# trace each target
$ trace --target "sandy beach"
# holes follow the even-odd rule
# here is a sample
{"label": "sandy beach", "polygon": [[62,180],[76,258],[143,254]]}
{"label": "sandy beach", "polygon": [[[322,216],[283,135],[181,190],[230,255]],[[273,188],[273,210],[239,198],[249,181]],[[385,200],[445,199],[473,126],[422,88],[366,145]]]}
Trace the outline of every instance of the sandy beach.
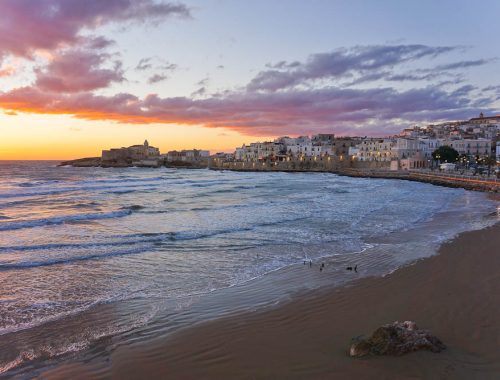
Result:
{"label": "sandy beach", "polygon": [[[182,379],[445,379],[497,379],[500,373],[500,325],[497,320],[500,313],[500,223],[487,229],[464,233],[441,247],[438,255],[401,269],[383,278],[366,278],[340,289],[327,289],[303,295],[298,299],[276,308],[242,314],[199,324],[162,339],[120,347],[105,358],[100,355],[89,362],[76,362],[60,365],[42,374],[44,379],[89,378],[141,379],[147,378]],[[413,320],[422,328],[429,329],[449,346],[443,353],[418,352],[399,357],[373,357],[355,360],[346,355],[352,337],[370,333],[379,326],[396,320]]]}

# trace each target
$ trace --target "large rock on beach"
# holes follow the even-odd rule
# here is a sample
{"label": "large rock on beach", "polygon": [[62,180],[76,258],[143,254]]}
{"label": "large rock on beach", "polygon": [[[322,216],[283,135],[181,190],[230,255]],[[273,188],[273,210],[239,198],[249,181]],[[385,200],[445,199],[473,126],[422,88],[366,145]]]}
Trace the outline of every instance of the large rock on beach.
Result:
{"label": "large rock on beach", "polygon": [[375,330],[371,336],[367,338],[359,337],[354,339],[349,351],[350,357],[360,357],[368,355],[400,355],[419,350],[429,350],[433,352],[440,352],[446,348],[439,338],[432,335],[426,330],[420,330],[413,321],[398,322],[396,321],[392,324],[387,324],[382,326]]}

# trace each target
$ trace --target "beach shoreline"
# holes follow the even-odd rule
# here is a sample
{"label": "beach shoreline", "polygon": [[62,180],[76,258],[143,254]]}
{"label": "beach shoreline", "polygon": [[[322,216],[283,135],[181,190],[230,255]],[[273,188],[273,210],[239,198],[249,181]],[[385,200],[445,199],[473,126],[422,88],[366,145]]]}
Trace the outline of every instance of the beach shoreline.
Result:
{"label": "beach shoreline", "polygon": [[[292,378],[303,379],[344,378],[371,379],[413,378],[494,379],[500,374],[500,355],[498,349],[500,330],[495,318],[500,314],[500,300],[496,299],[500,293],[500,278],[497,272],[500,264],[500,256],[494,253],[500,242],[500,223],[482,230],[466,232],[441,246],[439,254],[399,269],[387,276],[361,279],[342,288],[320,290],[302,293],[300,297],[277,307],[242,313],[201,323],[168,336],[119,347],[107,357],[100,356],[85,362],[75,361],[63,363],[41,374],[44,379],[81,378],[173,378],[177,379]],[[385,357],[361,359],[348,358],[347,351],[352,337],[369,334],[379,326],[396,320],[414,320],[420,328],[428,329],[444,341],[449,348],[442,353],[419,352],[400,357]]]}

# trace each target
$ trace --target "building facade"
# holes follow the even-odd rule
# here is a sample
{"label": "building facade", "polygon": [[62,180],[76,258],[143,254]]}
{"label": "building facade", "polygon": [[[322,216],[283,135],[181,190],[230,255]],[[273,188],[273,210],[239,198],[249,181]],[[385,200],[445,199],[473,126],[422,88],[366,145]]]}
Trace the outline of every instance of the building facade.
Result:
{"label": "building facade", "polygon": [[143,160],[156,159],[160,157],[160,152],[158,148],[150,146],[146,139],[143,145],[135,145],[128,147],[117,148],[113,148],[109,150],[103,150],[102,153],[101,158],[103,162],[112,161],[138,161]]}

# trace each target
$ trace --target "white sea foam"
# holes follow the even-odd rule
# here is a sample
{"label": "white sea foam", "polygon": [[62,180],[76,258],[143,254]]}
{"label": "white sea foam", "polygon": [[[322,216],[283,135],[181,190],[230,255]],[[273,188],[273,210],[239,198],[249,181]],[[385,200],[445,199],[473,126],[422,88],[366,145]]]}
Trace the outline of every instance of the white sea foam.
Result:
{"label": "white sea foam", "polygon": [[[27,361],[48,355],[55,356],[85,348],[99,337],[116,334],[147,322],[158,314],[187,311],[209,294],[255,282],[305,259],[316,261],[330,260],[328,268],[345,267],[346,263],[361,263],[362,275],[382,275],[426,254],[442,241],[461,231],[486,225],[496,216],[484,217],[496,208],[483,194],[411,182],[344,178],[329,174],[246,173],[176,170],[138,170],[36,167],[24,166],[2,174],[10,180],[8,186],[0,188],[0,202],[4,218],[0,221],[0,269],[5,280],[0,288],[0,335],[14,339],[22,333],[24,345],[20,345],[20,354],[2,367],[5,372]],[[92,309],[107,302],[113,303],[113,313],[93,314],[88,323],[96,327],[96,333],[84,337],[76,334],[49,347],[39,338],[51,322],[84,315]],[[120,303],[139,299],[147,310],[161,300],[173,308],[159,309],[145,318],[143,308],[126,308],[125,316],[121,317]],[[286,295],[287,287],[299,287],[301,283],[283,281],[266,296]],[[379,239],[403,233],[406,229],[408,234],[387,244],[367,244],[367,239]],[[106,318],[116,318],[117,329],[109,328]],[[341,281],[343,270],[335,278]],[[57,333],[50,338],[57,342]]]}

